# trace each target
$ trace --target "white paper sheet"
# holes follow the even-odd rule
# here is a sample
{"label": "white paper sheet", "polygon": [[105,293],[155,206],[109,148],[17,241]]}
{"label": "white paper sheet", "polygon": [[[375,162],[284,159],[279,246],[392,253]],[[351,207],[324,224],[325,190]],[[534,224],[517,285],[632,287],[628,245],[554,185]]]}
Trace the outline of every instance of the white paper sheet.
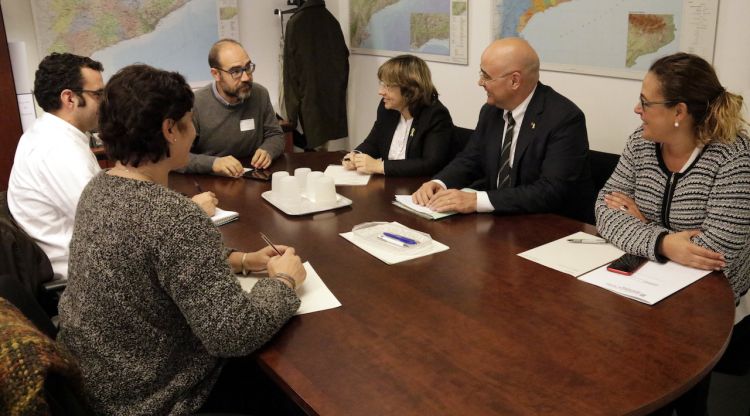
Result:
{"label": "white paper sheet", "polygon": [[445,251],[450,247],[432,239],[432,244],[429,250],[415,254],[411,254],[405,251],[405,254],[397,254],[390,250],[384,248],[356,235],[352,232],[338,234],[358,247],[372,255],[387,264],[390,265]]}
{"label": "white paper sheet", "polygon": [[367,185],[371,175],[360,173],[355,170],[347,170],[341,165],[330,165],[324,170],[324,175],[334,178],[335,185],[345,185],[358,186]]}
{"label": "white paper sheet", "polygon": [[[309,262],[304,262],[304,266],[307,273],[305,281],[299,288],[297,293],[301,300],[301,304],[295,315],[299,315],[340,307],[341,304],[325,284]],[[238,280],[241,286],[246,292],[250,292],[256,283],[261,279],[266,277],[253,277],[237,276]]]}
{"label": "white paper sheet", "polygon": [[663,264],[649,261],[633,274],[628,276],[608,271],[605,265],[580,277],[579,280],[592,284],[621,295],[647,304],[652,305],[698,280],[702,277],[710,273],[710,271],[696,269],[680,265],[671,261]]}
{"label": "white paper sheet", "polygon": [[570,275],[577,277],[614,260],[623,255],[623,251],[608,243],[604,244],[590,244],[570,243],[567,239],[599,239],[601,238],[582,232],[578,232],[573,234],[518,254],[519,256]]}

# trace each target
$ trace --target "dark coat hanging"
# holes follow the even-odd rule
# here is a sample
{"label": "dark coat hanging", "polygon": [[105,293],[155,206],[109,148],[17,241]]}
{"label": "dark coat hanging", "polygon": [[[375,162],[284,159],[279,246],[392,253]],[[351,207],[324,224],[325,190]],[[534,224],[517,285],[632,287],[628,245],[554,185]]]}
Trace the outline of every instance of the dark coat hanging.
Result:
{"label": "dark coat hanging", "polygon": [[299,118],[307,140],[307,148],[318,147],[330,139],[340,138],[348,135],[346,104],[346,92],[349,72],[348,51],[339,23],[327,9],[323,0],[308,0],[291,17],[286,26],[284,53],[284,95],[288,118],[292,125],[296,126]]}

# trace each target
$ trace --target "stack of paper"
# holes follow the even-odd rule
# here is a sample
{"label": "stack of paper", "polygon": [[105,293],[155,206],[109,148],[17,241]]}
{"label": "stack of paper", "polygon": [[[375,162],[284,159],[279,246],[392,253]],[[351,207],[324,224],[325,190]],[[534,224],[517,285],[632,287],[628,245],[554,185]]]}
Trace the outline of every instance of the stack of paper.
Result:
{"label": "stack of paper", "polygon": [[223,210],[217,207],[215,213],[211,218],[215,225],[220,226],[233,221],[238,220],[239,216],[238,212]]}
{"label": "stack of paper", "polygon": [[[309,262],[304,262],[304,266],[307,274],[304,283],[298,288],[297,293],[301,300],[301,304],[295,315],[299,315],[314,312],[340,307],[341,304],[325,284]],[[260,279],[268,277],[251,277],[237,276],[238,280],[244,291],[249,292]]]}
{"label": "stack of paper", "polygon": [[413,202],[411,195],[395,195],[395,200],[393,204],[419,216],[432,220],[437,220],[457,213],[456,211],[442,212],[436,212],[424,206],[419,205]]}

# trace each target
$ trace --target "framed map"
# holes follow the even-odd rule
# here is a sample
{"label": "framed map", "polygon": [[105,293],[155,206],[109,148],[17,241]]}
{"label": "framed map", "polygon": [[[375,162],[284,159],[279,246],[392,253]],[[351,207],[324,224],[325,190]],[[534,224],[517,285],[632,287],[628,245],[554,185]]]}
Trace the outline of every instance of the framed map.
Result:
{"label": "framed map", "polygon": [[221,37],[239,38],[237,0],[143,0],[135,2],[130,0],[31,0],[39,54],[45,56],[52,52],[68,52],[90,57],[103,63],[105,78],[109,78],[120,68],[137,62],[144,63],[163,69],[177,71],[186,77],[189,82],[194,83],[210,79],[207,57],[210,46]]}
{"label": "framed map", "polygon": [[662,56],[681,51],[694,53],[712,62],[718,11],[718,0],[545,0],[493,0],[493,38],[517,36],[527,39],[540,55],[542,69],[548,70],[641,79],[653,61]]}
{"label": "framed map", "polygon": [[350,0],[350,36],[352,53],[388,56],[394,56],[406,53],[413,54],[427,60],[468,65],[468,0]]}

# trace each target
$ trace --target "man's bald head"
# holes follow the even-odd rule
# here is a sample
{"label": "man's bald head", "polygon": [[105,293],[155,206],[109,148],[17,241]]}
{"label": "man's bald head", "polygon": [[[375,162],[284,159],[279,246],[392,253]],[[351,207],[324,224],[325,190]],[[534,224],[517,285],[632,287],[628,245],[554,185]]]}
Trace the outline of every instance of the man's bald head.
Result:
{"label": "man's bald head", "polygon": [[481,70],[485,79],[480,79],[480,86],[484,87],[488,94],[488,103],[492,104],[507,110],[513,109],[525,99],[535,87],[539,79],[539,58],[537,54],[528,42],[520,38],[505,38],[492,42],[483,52],[481,60]]}

